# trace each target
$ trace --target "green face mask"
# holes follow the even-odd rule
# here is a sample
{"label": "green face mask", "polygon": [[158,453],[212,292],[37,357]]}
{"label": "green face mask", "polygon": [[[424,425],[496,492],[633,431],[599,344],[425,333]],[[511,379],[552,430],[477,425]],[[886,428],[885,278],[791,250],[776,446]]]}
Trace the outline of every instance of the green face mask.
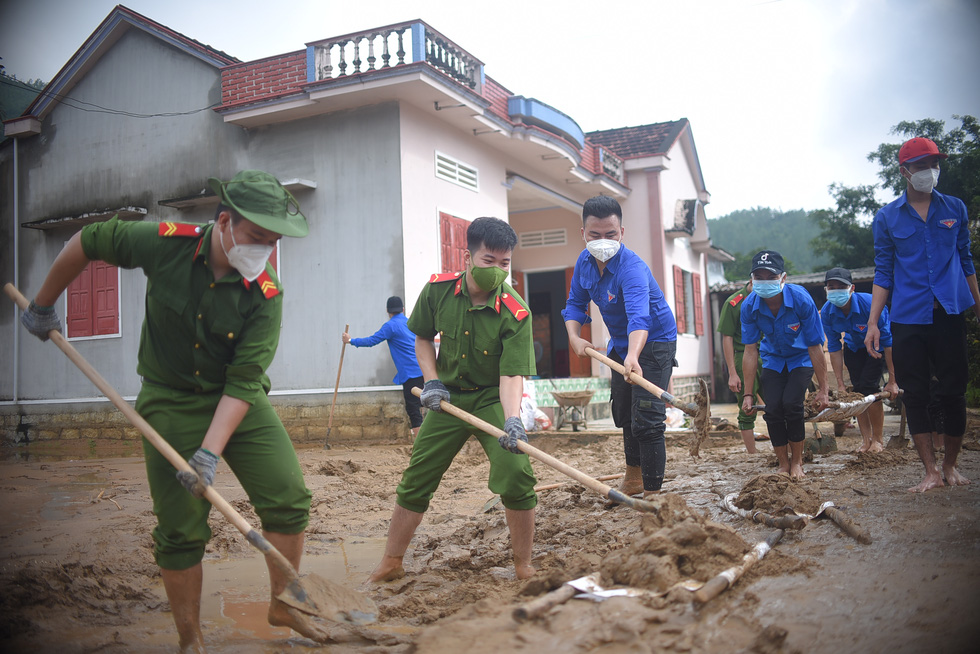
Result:
{"label": "green face mask", "polygon": [[471,270],[471,275],[478,286],[485,291],[489,292],[495,290],[505,281],[508,276],[508,272],[496,266],[486,267],[482,267],[474,266]]}

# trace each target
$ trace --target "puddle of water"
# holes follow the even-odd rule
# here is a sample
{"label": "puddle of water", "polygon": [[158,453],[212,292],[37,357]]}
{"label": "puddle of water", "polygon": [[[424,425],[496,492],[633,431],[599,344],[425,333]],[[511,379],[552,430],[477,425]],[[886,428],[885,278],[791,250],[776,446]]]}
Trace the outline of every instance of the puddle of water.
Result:
{"label": "puddle of water", "polygon": [[[246,645],[249,652],[278,652],[284,645],[295,651],[304,651],[307,641],[288,628],[270,626],[267,621],[269,597],[269,577],[264,558],[256,554],[246,559],[209,561],[204,561],[204,588],[202,594],[201,620],[205,634],[220,632],[220,645],[215,649],[215,641],[209,639],[209,651],[241,652]],[[301,566],[301,574],[314,573],[323,578],[352,587],[357,587],[364,581],[384,552],[385,539],[353,539],[345,542],[330,543],[330,549],[322,554],[304,555]],[[155,590],[162,599],[166,597],[161,583]],[[176,635],[171,623],[169,629]]]}
{"label": "puddle of water", "polygon": [[51,500],[44,504],[40,512],[40,520],[52,521],[66,518],[73,514],[76,506],[88,505],[97,497],[99,492],[111,486],[107,477],[99,473],[91,472],[78,475],[68,483],[56,485],[46,486],[45,491],[51,496]]}

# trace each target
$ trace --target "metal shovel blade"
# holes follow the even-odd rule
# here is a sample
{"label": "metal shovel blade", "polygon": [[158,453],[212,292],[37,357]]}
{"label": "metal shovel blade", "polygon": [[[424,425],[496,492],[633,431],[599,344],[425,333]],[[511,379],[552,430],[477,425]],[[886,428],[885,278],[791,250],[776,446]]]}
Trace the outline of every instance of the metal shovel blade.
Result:
{"label": "metal shovel blade", "polygon": [[376,621],[378,612],[377,607],[371,599],[354,590],[323,578],[315,574],[305,574],[297,578],[293,579],[277,599],[302,612],[336,622],[344,622],[354,624],[368,624]]}

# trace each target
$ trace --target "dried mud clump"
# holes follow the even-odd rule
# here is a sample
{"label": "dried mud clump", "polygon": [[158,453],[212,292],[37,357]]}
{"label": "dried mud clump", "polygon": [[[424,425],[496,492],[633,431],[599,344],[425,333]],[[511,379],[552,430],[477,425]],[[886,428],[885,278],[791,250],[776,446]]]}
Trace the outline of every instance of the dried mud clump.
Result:
{"label": "dried mud clump", "polygon": [[804,482],[797,482],[783,474],[765,474],[751,479],[743,488],[734,502],[740,509],[761,511],[772,514],[779,514],[791,509],[799,513],[815,514],[819,509],[821,502],[818,496],[808,489]]}
{"label": "dried mud clump", "polygon": [[[831,402],[848,403],[858,401],[866,397],[860,393],[850,392],[840,392],[832,388],[829,392],[829,399]],[[817,401],[817,394],[808,392],[804,404],[804,418],[811,418],[819,413]]]}
{"label": "dried mud clump", "polygon": [[682,498],[668,494],[660,497],[663,507],[659,514],[642,517],[642,535],[628,547],[608,555],[600,566],[603,582],[609,584],[619,584],[661,592],[666,592],[678,582],[688,579],[706,581],[739,561],[748,549],[744,540],[730,527],[711,521],[704,515],[690,510]]}
{"label": "dried mud clump", "polygon": [[845,464],[848,469],[859,470],[870,470],[888,466],[900,465],[911,461],[915,455],[910,451],[891,449],[878,452],[855,452],[856,459],[849,461]]}

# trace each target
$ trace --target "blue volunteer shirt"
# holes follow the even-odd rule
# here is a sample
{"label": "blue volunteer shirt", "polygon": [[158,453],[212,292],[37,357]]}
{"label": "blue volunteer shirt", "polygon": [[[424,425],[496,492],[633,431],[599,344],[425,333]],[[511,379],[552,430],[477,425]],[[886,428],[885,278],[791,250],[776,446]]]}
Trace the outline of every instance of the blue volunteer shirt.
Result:
{"label": "blue volunteer shirt", "polygon": [[388,342],[389,349],[397,370],[397,374],[393,379],[393,383],[402,384],[409,379],[423,376],[417,361],[415,351],[415,334],[408,329],[406,315],[402,312],[389,319],[376,333],[369,337],[363,338],[352,338],[349,343],[356,347],[372,347],[384,341]]}
{"label": "blue volunteer shirt", "polygon": [[607,262],[601,276],[595,259],[587,250],[583,250],[576,262],[571,280],[568,300],[562,314],[564,320],[574,320],[584,325],[592,321],[587,312],[590,299],[597,305],[611,337],[607,354],[615,350],[624,359],[628,353],[629,333],[638,330],[648,330],[647,342],[675,342],[677,335],[675,320],[663,294],[646,263],[635,253],[622,245],[616,255]]}
{"label": "blue volunteer shirt", "polygon": [[782,293],[783,303],[775,316],[760,296],[753,292],[743,301],[741,311],[742,339],[745,345],[758,343],[761,338],[760,351],[763,360],[762,367],[780,372],[812,365],[807,347],[823,344],[824,335],[816,305],[807,291],[799,285],[785,284]]}
{"label": "blue volunteer shirt", "polygon": [[[851,296],[850,314],[845,315],[844,310],[827,301],[821,309],[820,314],[824,332],[827,338],[828,352],[836,352],[842,350],[841,334],[844,333],[843,342],[852,353],[865,348],[864,339],[867,333],[867,326],[872,298],[871,294],[854,292]],[[880,332],[879,349],[893,346],[888,307],[884,307],[877,323]]]}
{"label": "blue volunteer shirt", "polygon": [[958,314],[973,306],[975,302],[965,277],[975,274],[970,247],[967,209],[960,199],[933,190],[927,220],[922,220],[907,201],[907,193],[879,210],[873,222],[876,273],[874,284],[892,291],[891,320],[905,324],[931,324],[935,299],[941,304],[948,314]]}

